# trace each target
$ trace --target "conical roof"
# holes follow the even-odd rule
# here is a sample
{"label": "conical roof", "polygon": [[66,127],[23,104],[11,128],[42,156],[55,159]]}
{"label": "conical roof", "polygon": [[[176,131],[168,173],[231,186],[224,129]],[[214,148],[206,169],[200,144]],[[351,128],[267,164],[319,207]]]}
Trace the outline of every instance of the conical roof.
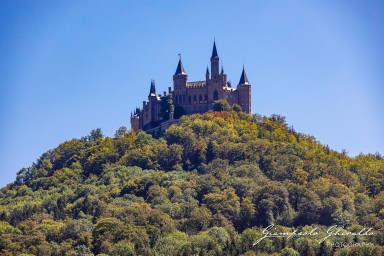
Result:
{"label": "conical roof", "polygon": [[178,64],[175,74],[176,75],[182,74],[184,75],[186,74],[182,63],[181,59],[180,57]]}
{"label": "conical roof", "polygon": [[244,84],[249,84],[249,83],[245,70],[244,65],[243,68],[241,76],[239,83],[239,85]]}
{"label": "conical roof", "polygon": [[219,56],[218,57],[216,46],[215,41],[214,39],[213,51],[212,49],[212,54],[211,58],[218,58]]}

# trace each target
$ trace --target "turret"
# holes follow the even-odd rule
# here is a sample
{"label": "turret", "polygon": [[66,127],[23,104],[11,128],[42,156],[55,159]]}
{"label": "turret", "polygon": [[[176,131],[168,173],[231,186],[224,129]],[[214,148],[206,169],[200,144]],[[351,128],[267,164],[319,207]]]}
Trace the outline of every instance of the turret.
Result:
{"label": "turret", "polygon": [[238,103],[242,108],[243,111],[247,113],[251,113],[251,86],[248,80],[245,70],[245,69],[243,64],[243,68],[242,73],[240,78],[239,83],[237,86],[238,94]]}
{"label": "turret", "polygon": [[152,79],[151,78],[151,83],[149,95],[147,96],[151,97],[152,96],[156,96],[156,94],[155,81]]}
{"label": "turret", "polygon": [[207,65],[206,74],[206,80],[208,84],[209,77],[210,75],[208,66]]}
{"label": "turret", "polygon": [[241,76],[239,81],[239,85],[249,85],[249,83],[245,70],[244,66],[243,64],[243,68]]}
{"label": "turret", "polygon": [[214,79],[218,77],[219,73],[219,55],[218,57],[215,41],[214,39],[213,51],[212,49],[212,55],[210,61],[211,59],[211,79]]}
{"label": "turret", "polygon": [[186,86],[188,77],[186,73],[185,72],[181,59],[181,55],[178,56],[180,56],[179,61],[177,67],[177,68],[173,77],[174,85],[174,90],[181,89],[181,87]]}
{"label": "turret", "polygon": [[227,76],[224,72],[223,66],[221,66],[221,71],[219,77],[220,75],[220,78],[222,85],[226,85],[227,83]]}
{"label": "turret", "polygon": [[135,109],[133,115],[131,111],[131,119],[130,117],[131,125],[131,129],[135,131],[135,132],[139,132],[140,130],[140,109],[136,108],[136,111]]}
{"label": "turret", "polygon": [[172,96],[173,102],[177,105],[181,105],[185,104],[185,98],[187,83],[188,77],[184,69],[181,58],[181,56],[179,53],[179,60],[177,68],[175,73],[173,77],[174,90]]}

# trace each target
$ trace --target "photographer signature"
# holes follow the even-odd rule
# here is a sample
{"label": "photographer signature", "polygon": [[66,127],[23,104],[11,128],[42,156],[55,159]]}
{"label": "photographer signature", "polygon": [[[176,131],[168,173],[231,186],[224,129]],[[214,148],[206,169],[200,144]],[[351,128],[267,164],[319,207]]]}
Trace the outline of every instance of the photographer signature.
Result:
{"label": "photographer signature", "polygon": [[[319,236],[323,234],[320,230],[316,227],[309,231],[299,231],[293,228],[292,232],[285,232],[277,231],[274,224],[271,224],[263,230],[264,236],[259,239],[253,243],[254,247],[256,245],[266,238],[274,238],[283,237],[289,239],[294,237],[313,236]],[[337,225],[332,225],[334,226],[329,227],[322,238],[318,241],[321,243],[331,237],[340,236],[370,236],[374,235],[372,228],[363,228],[358,232],[356,232],[345,230]]]}

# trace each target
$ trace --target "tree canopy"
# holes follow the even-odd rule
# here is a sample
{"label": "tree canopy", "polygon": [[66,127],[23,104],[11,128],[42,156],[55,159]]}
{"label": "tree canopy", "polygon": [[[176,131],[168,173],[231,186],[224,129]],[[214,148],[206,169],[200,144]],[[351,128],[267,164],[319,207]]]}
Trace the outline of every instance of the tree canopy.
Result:
{"label": "tree canopy", "polygon": [[[384,158],[379,153],[363,155],[351,158],[344,152],[339,153],[318,142],[314,137],[297,132],[288,126],[284,117],[275,114],[270,117],[244,114],[239,107],[227,108],[224,104],[219,111],[180,117],[180,123],[167,129],[162,137],[157,139],[143,132],[136,133],[123,127],[119,128],[113,138],[104,136],[100,129],[92,130],[88,136],[64,142],[54,149],[47,151],[31,166],[20,170],[15,181],[0,190],[0,255],[316,255],[382,255],[384,239]],[[263,236],[263,228],[274,223],[277,232],[290,232],[293,227],[302,232],[308,232],[314,227],[325,231],[330,225],[339,225],[343,230],[357,232],[366,227],[374,229],[374,236],[347,236],[330,239],[329,242],[365,242],[373,245],[362,247],[333,247],[326,243],[318,243],[319,237],[305,236],[291,239],[279,238],[266,238],[256,245],[255,241]]]}

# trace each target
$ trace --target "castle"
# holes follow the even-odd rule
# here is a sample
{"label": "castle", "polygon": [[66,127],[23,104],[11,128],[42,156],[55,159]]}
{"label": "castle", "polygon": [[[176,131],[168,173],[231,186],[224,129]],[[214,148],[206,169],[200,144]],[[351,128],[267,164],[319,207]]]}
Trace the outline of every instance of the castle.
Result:
{"label": "castle", "polygon": [[131,128],[137,132],[142,130],[147,132],[154,133],[160,132],[164,130],[173,123],[177,122],[179,117],[184,114],[203,113],[213,109],[214,102],[222,99],[227,100],[230,105],[239,104],[244,112],[251,113],[251,86],[249,82],[243,65],[243,68],[239,82],[236,89],[232,87],[222,67],[220,72],[219,65],[219,58],[214,40],[212,55],[210,59],[211,65],[211,74],[207,66],[206,75],[206,79],[202,81],[195,81],[189,82],[180,56],[176,71],[173,77],[173,90],[168,86],[168,95],[165,91],[163,94],[156,95],[155,81],[151,80],[150,91],[148,97],[148,101],[143,101],[143,108],[137,108],[131,116]]}

